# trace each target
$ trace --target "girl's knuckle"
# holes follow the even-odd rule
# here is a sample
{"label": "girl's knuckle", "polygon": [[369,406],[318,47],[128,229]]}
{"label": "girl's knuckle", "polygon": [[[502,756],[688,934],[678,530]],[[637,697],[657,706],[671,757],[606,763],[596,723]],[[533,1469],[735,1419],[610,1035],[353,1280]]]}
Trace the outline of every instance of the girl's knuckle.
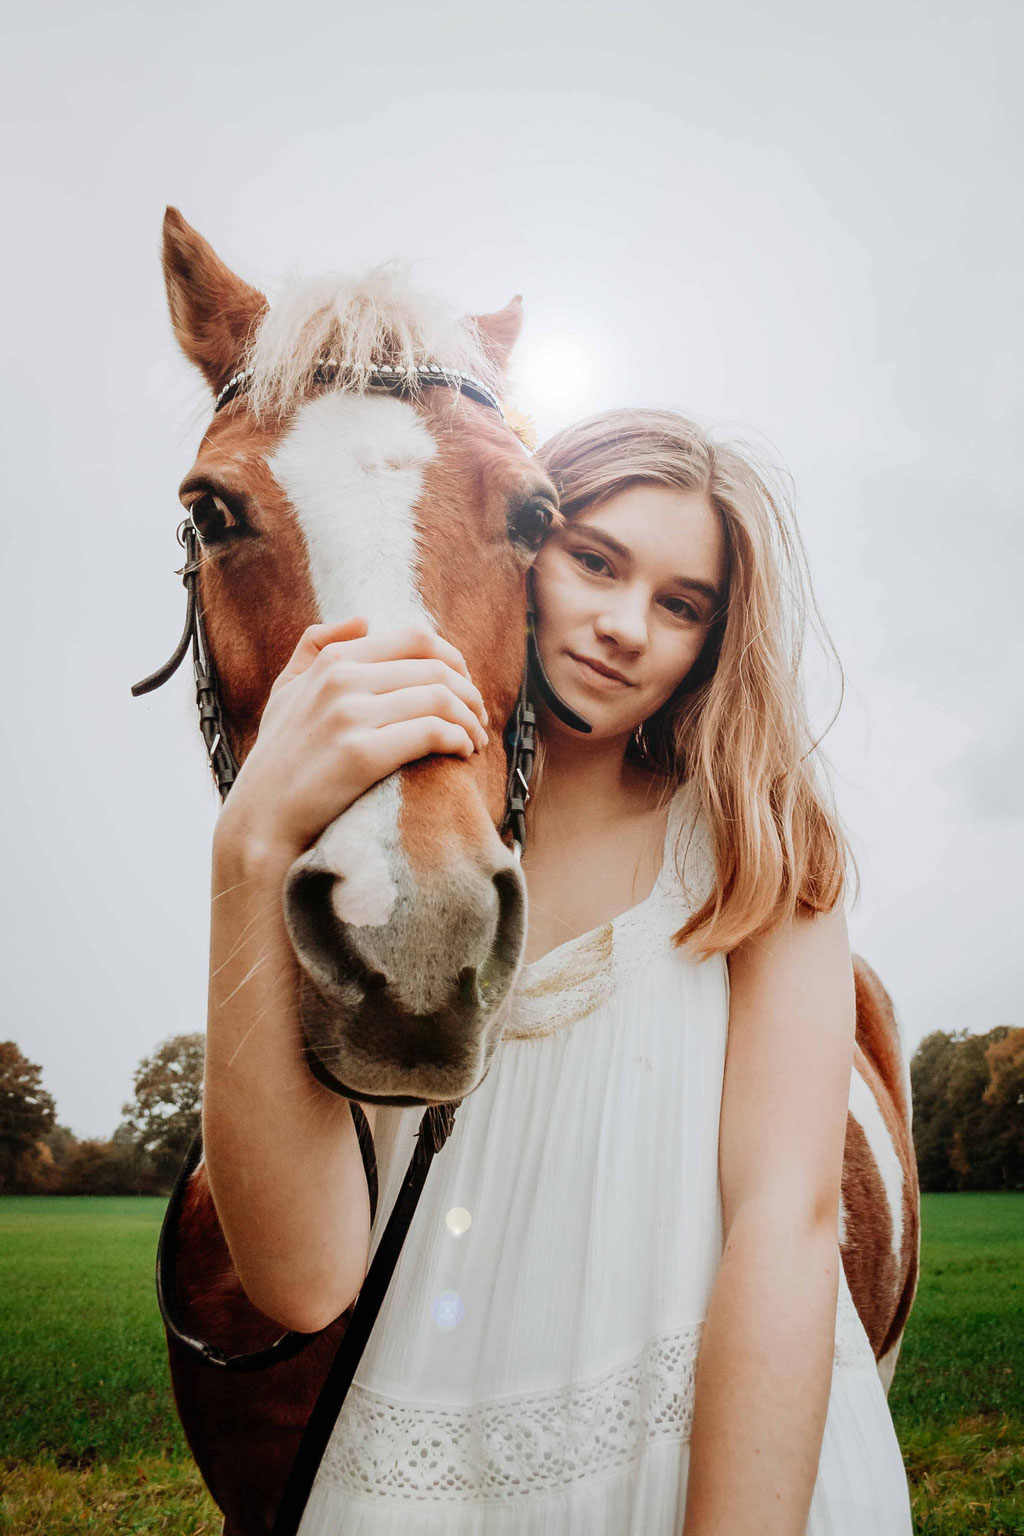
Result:
{"label": "girl's knuckle", "polygon": [[327,671],[330,687],[336,692],[346,691],[352,688],[354,681],[354,669],[351,663],[335,652]]}
{"label": "girl's knuckle", "polygon": [[358,722],[359,712],[356,702],[352,695],[341,691],[333,696],[328,707],[328,719],[331,726],[336,730],[346,731]]}
{"label": "girl's knuckle", "polygon": [[352,734],[346,745],[346,755],[350,765],[358,773],[370,771],[374,764],[375,754],[371,736],[363,730]]}

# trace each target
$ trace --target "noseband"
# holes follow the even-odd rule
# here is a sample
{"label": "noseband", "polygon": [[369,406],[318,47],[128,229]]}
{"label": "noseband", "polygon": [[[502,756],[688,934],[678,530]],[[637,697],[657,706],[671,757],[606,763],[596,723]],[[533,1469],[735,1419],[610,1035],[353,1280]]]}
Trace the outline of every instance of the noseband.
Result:
{"label": "noseband", "polygon": [[[179,571],[187,593],[185,627],[175,651],[162,667],[130,688],[135,697],[154,691],[175,674],[191,644],[199,723],[213,776],[223,802],[240,770],[226,731],[218,682],[210,654],[198,591],[201,537],[190,515],[178,526],[177,537],[187,557]],[[498,835],[511,835],[514,857],[520,862],[526,839],[525,813],[535,754],[535,712],[528,693],[531,676],[544,702],[565,724],[582,733],[590,733],[592,725],[561,698],[545,672],[536,638],[536,611],[531,570],[527,578],[527,653],[516,706],[503,734],[507,763],[505,811]],[[408,372],[388,365],[371,374],[368,387],[407,394],[413,385],[444,385],[496,411],[505,420],[500,400],[485,384],[466,373],[429,364]],[[214,414],[231,401],[252,375],[250,369],[236,373],[216,396]],[[315,379],[325,383],[336,376],[338,365],[334,358],[319,359]]]}

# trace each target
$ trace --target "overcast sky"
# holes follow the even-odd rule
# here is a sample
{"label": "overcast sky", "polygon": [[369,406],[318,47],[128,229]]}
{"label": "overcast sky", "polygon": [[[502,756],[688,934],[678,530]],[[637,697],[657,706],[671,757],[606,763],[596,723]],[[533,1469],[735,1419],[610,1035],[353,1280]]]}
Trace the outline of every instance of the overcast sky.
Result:
{"label": "overcast sky", "polygon": [[894,994],[911,1047],[932,1028],[981,1030],[1022,1020],[1021,609],[1021,237],[1018,8],[998,3],[690,4],[342,4],[303,0],[272,10],[220,1],[120,7],[42,2],[4,39],[5,209],[3,652],[7,673],[3,766],[5,991],[0,1031],[40,1064],[62,1121],[80,1135],[110,1135],[140,1059],[168,1035],[205,1028],[209,845],[218,802],[201,753],[188,665],[167,689],[134,701],[128,687],[167,657],[183,622],[176,488],[201,436],[206,399],[171,339],[157,254],[163,205],[174,202],[244,277],[271,290],[282,277],[410,257],[417,279],[470,311],[495,309],[522,291],[527,319],[518,364],[520,402],[544,433],[598,408],[658,403],[752,437],[792,474],[818,599],[847,673],[846,703],[826,742],[864,881],[850,934]]}

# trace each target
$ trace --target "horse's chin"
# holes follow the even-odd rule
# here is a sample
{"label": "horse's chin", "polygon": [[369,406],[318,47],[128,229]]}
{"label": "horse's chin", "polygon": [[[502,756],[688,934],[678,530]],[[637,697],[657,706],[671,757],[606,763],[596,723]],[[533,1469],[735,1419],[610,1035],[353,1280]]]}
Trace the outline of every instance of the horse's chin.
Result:
{"label": "horse's chin", "polygon": [[358,1003],[353,1000],[351,986],[338,989],[350,992],[349,1000],[327,996],[303,973],[300,985],[300,1016],[307,1064],[314,1077],[334,1092],[360,1101],[397,1106],[457,1102],[479,1086],[488,1070],[503,1029],[507,991],[500,1000],[484,1003],[475,980],[468,977],[454,988],[448,1004],[430,1015],[413,1014],[399,1007],[386,983],[363,991]]}

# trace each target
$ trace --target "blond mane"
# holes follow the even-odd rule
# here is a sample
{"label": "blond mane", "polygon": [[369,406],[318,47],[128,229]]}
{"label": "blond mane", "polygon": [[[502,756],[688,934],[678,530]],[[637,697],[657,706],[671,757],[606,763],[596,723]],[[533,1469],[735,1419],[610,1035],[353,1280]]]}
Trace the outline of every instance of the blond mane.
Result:
{"label": "blond mane", "polygon": [[333,274],[292,281],[264,314],[248,345],[244,366],[253,370],[246,389],[249,406],[257,416],[285,413],[307,396],[316,379],[321,360],[328,356],[338,363],[333,387],[358,393],[365,389],[374,370],[385,364],[402,370],[412,393],[417,389],[416,368],[427,363],[472,374],[501,395],[501,377],[471,317],[461,317],[442,300],[415,287],[410,280],[408,264],[392,260],[355,275]]}

